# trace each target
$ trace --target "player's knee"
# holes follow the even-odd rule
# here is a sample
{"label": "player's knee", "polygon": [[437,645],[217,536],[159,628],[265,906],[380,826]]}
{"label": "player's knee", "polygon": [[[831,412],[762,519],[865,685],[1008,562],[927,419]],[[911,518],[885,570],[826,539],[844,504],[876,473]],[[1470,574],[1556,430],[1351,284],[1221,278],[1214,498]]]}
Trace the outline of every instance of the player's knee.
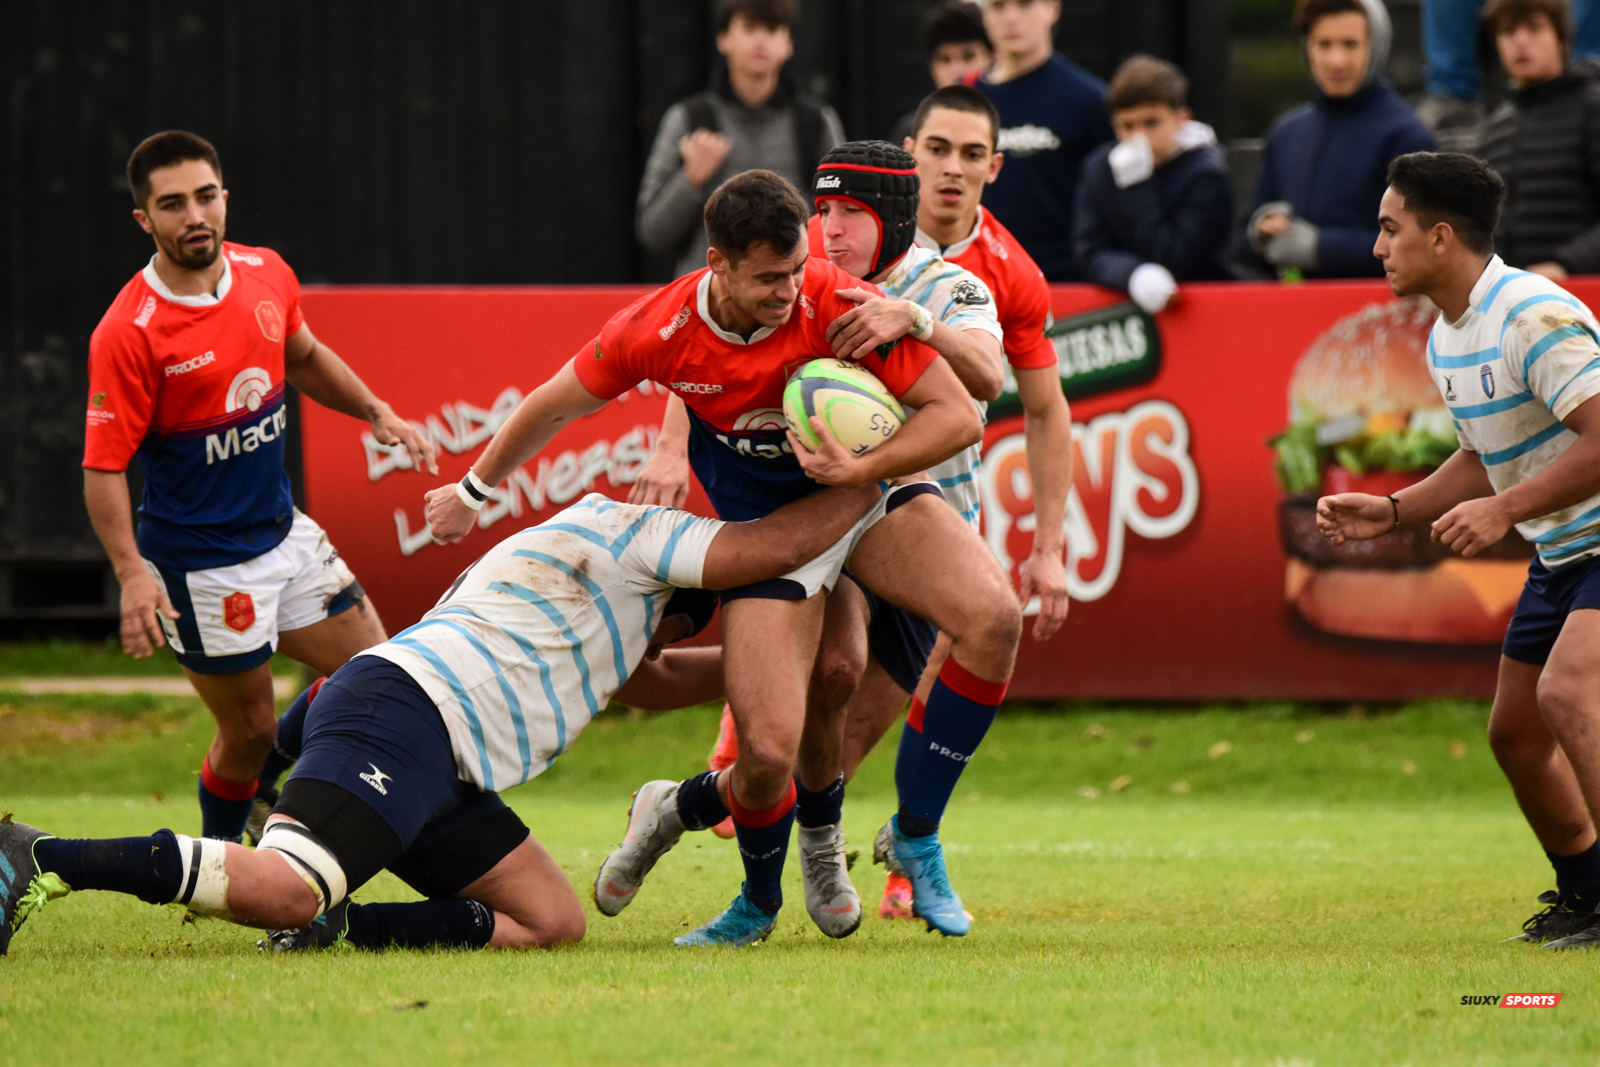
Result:
{"label": "player's knee", "polygon": [[502,923],[492,944],[498,943],[501,947],[519,949],[550,948],[562,944],[580,941],[586,935],[586,920],[581,907],[574,898],[570,905],[548,910],[533,916],[510,916],[511,924]]}
{"label": "player's knee", "polygon": [[866,656],[864,650],[825,648],[819,653],[814,681],[817,691],[816,695],[821,705],[828,711],[837,711],[843,708],[857,688],[866,670]]}
{"label": "player's knee", "polygon": [[1568,672],[1547,667],[1540,675],[1537,688],[1537,700],[1538,706],[1545,719],[1550,722],[1565,720],[1582,713],[1593,701],[1581,679],[1575,678]]}

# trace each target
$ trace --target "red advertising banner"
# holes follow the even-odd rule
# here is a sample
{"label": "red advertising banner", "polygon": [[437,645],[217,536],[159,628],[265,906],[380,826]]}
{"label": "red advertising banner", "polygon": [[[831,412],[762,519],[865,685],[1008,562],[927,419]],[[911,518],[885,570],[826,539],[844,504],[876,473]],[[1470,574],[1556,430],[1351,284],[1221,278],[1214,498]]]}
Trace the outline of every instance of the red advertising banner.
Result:
{"label": "red advertising banner", "polygon": [[[1056,344],[1074,418],[1075,473],[1066,526],[1073,608],[1063,631],[1045,644],[1025,638],[1011,695],[1020,698],[1397,700],[1430,695],[1488,696],[1493,690],[1498,645],[1526,560],[1511,558],[1469,565],[1429,557],[1425,539],[1381,546],[1369,559],[1333,554],[1303,537],[1314,488],[1288,494],[1273,471],[1280,459],[1268,442],[1296,425],[1282,450],[1289,475],[1388,492],[1418,475],[1378,473],[1382,450],[1424,456],[1429,440],[1421,413],[1385,413],[1312,425],[1304,413],[1328,391],[1326,364],[1388,351],[1419,359],[1428,309],[1396,302],[1381,281],[1344,283],[1187,285],[1179,306],[1152,319],[1100,289],[1055,288]],[[440,447],[440,478],[414,473],[405,457],[376,444],[361,424],[308,403],[301,404],[308,511],[322,524],[372,595],[392,633],[418,618],[466,565],[499,538],[543,519],[590,490],[624,499],[653,446],[666,395],[649,382],[565,430],[545,453],[524,465],[480,512],[479,529],[455,546],[434,545],[422,524],[422,492],[457,479],[521,398],[591,339],[605,319],[645,291],[635,288],[396,289],[307,287],[303,302],[308,321],[401,415],[424,427]],[[1021,421],[1001,400],[991,412],[981,475],[985,538],[1012,575],[1031,547],[1033,517]],[[1365,471],[1363,482],[1341,467],[1300,469],[1333,453]],[[1600,301],[1600,279],[1569,286],[1585,302]],[[1419,619],[1440,617],[1437,588],[1463,599],[1430,625]],[[705,512],[706,500],[696,491],[690,509]]]}

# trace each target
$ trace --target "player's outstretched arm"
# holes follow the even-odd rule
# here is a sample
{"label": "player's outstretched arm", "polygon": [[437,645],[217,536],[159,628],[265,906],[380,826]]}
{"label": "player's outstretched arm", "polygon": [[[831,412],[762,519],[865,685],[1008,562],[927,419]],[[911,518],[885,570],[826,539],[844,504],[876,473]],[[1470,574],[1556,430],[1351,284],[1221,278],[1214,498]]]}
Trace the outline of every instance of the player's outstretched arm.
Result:
{"label": "player's outstretched arm", "polygon": [[958,330],[931,316],[927,310],[908,300],[894,300],[864,289],[835,290],[836,295],[859,305],[829,324],[825,336],[837,358],[860,362],[878,346],[916,332],[919,323],[925,322],[931,330],[925,342],[948,360],[957,377],[972,396],[982,401],[992,401],[1000,395],[1004,381],[1003,355],[999,339],[984,330]]}
{"label": "player's outstretched arm", "polygon": [[1498,494],[1465,501],[1449,509],[1432,524],[1432,539],[1468,557],[1501,540],[1515,523],[1550,514],[1583,501],[1600,492],[1600,397],[1591,397],[1569,413],[1562,421],[1579,439],[1542,472]]}
{"label": "player's outstretched arm", "polygon": [[669,396],[655,451],[642,469],[630,493],[627,503],[641,505],[660,505],[680,508],[689,494],[689,467],[687,454],[690,423],[686,405],[675,393]]}
{"label": "player's outstretched arm", "polygon": [[1036,523],[1032,551],[1022,568],[1020,596],[1025,606],[1034,595],[1040,597],[1040,611],[1032,630],[1034,640],[1045,641],[1063,625],[1069,610],[1064,554],[1065,507],[1072,480],[1074,461],[1070,412],[1056,367],[1015,370],[1017,386],[1025,417],[1025,446],[1032,489]]}
{"label": "player's outstretched arm", "polygon": [[[520,465],[542,450],[565,425],[602,407],[607,401],[595,396],[582,386],[570,359],[556,374],[529,394],[496,433],[471,468],[475,477],[490,487],[500,484]],[[477,515],[461,501],[454,484],[434,489],[425,494],[425,517],[437,542],[448,543],[457,540],[467,533]]]}
{"label": "player's outstretched arm", "polygon": [[434,444],[396,415],[390,405],[376,397],[371,390],[333,350],[315,338],[308,325],[304,325],[285,343],[285,378],[301,393],[325,407],[371,423],[374,439],[384,445],[403,445],[410,455],[414,468],[437,476],[436,450]]}
{"label": "player's outstretched arm", "polygon": [[829,489],[809,495],[791,503],[756,521],[725,524],[713,538],[703,565],[702,587],[719,590],[777,578],[804,565],[846,536],[857,521],[876,504],[881,493],[875,483],[860,487]]}
{"label": "player's outstretched arm", "polygon": [[983,424],[974,404],[946,361],[936,358],[900,399],[902,403],[917,410],[898,432],[873,451],[861,456],[852,455],[829,436],[817,418],[812,419],[813,428],[824,444],[813,452],[791,432],[787,436],[807,476],[824,485],[859,486],[920,472],[981,441]]}
{"label": "player's outstretched arm", "polygon": [[1426,479],[1393,495],[1394,499],[1362,493],[1343,493],[1320,498],[1317,505],[1318,531],[1338,545],[1350,540],[1366,540],[1378,537],[1401,525],[1431,522],[1463,502],[1493,496],[1493,488],[1477,453],[1460,448]]}
{"label": "player's outstretched arm", "polygon": [[160,616],[176,621],[179,615],[147,570],[138,550],[132,519],[132,512],[125,471],[112,472],[86,468],[84,492],[86,505],[94,529],[109,557],[121,587],[121,611],[120,636],[125,651],[136,658],[146,657],[165,644]]}

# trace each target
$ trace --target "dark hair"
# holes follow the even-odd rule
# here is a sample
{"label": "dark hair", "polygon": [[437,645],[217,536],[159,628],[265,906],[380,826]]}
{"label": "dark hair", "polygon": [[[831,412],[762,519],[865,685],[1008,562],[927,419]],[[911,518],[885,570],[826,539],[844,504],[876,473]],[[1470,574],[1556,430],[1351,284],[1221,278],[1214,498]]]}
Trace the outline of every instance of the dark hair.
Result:
{"label": "dark hair", "polygon": [[795,0],[718,0],[713,17],[714,32],[719,36],[728,32],[735,17],[742,16],[747,20],[775,30],[792,28],[798,17],[798,6]]}
{"label": "dark hair", "polygon": [[209,141],[193,133],[179,130],[168,130],[149,136],[135,148],[128,161],[126,171],[128,184],[137,208],[143,208],[151,192],[149,177],[153,171],[188,161],[199,160],[208,163],[216,176],[218,184],[222,184],[222,170],[216,149]]}
{"label": "dark hair", "polygon": [[1575,26],[1573,9],[1569,0],[1489,0],[1482,10],[1482,20],[1493,35],[1506,34],[1541,17],[1548,19],[1564,50],[1570,52]]}
{"label": "dark hair", "polygon": [[1185,107],[1188,83],[1181,71],[1172,64],[1149,55],[1139,54],[1131,57],[1121,64],[1110,81],[1104,99],[1108,111],[1113,112],[1150,104],[1164,105],[1177,110]]}
{"label": "dark hair", "polygon": [[1397,157],[1390,163],[1387,174],[1388,184],[1403,198],[1406,209],[1415,215],[1423,228],[1430,228],[1440,222],[1448,223],[1465,246],[1476,253],[1487,254],[1493,251],[1493,234],[1498,222],[1506,188],[1503,179],[1482,160],[1460,153],[1432,152],[1414,152]]}
{"label": "dark hair", "polygon": [[1360,14],[1371,23],[1366,9],[1360,0],[1298,0],[1294,11],[1292,26],[1302,36],[1308,36],[1317,21],[1328,16],[1352,12]]}
{"label": "dark hair", "polygon": [[922,100],[918,107],[913,120],[912,137],[916,139],[933,109],[940,108],[977,114],[987,118],[991,132],[991,150],[996,146],[1000,127],[1000,118],[996,108],[986,95],[973,87],[962,85],[954,85],[937,89]]}
{"label": "dark hair", "polygon": [[728,179],[709,198],[703,211],[709,243],[735,263],[757,242],[765,242],[777,255],[786,256],[796,249],[810,214],[809,207],[794,186],[781,176],[766,170],[749,170]]}
{"label": "dark hair", "polygon": [[984,27],[981,8],[970,0],[946,0],[928,12],[922,23],[922,34],[925,51],[930,58],[939,47],[948,44],[977,43],[992,51],[992,47]]}

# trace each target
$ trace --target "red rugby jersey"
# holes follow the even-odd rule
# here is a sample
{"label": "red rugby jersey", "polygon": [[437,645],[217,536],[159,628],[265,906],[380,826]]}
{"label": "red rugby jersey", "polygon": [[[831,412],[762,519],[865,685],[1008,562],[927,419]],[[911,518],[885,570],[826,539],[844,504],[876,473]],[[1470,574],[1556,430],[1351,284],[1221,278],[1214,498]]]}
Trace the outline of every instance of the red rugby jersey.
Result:
{"label": "red rugby jersey", "polygon": [[[857,305],[835,295],[835,290],[859,287],[881,291],[820,259],[808,259],[800,297],[788,321],[780,327],[758,329],[747,338],[716,326],[707,305],[711,274],[708,268],[678,279],[613,316],[573,363],[581,384],[596,397],[613,398],[646,379],[663,385],[683,399],[691,412],[690,462],[721,517],[736,520],[758,517],[816,488],[799,467],[786,438],[781,396],[790,373],[806,362],[834,354],[823,336],[829,324]],[[910,389],[936,357],[935,351],[911,338],[902,338],[885,356],[875,352],[862,363],[898,397]]]}
{"label": "red rugby jersey", "polygon": [[284,342],[303,326],[298,280],[284,261],[272,250],[223,242],[226,269],[215,296],[181,297],[170,292],[150,264],[124,286],[91,336],[84,468],[121,472],[137,454],[146,482],[138,529],[139,550],[147,559],[180,570],[195,570],[241,563],[274,547],[288,533],[293,507],[284,468]]}
{"label": "red rugby jersey", "polygon": [[1054,345],[1043,333],[1050,316],[1050,297],[1048,285],[1039,267],[1005,227],[980,206],[977,224],[968,238],[944,248],[919,228],[916,243],[939,253],[943,258],[972,272],[987,284],[995,300],[998,317],[1004,332],[1004,348],[1009,363],[1018,370],[1058,366]]}

